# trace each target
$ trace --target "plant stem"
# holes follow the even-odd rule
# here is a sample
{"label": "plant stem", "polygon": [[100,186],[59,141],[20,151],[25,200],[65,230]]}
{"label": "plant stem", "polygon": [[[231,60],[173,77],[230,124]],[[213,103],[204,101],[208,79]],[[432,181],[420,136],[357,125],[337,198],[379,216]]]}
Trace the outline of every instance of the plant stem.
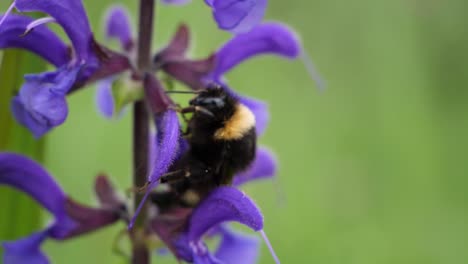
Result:
{"label": "plant stem", "polygon": [[155,0],[140,0],[140,11],[139,22],[138,45],[138,59],[137,63],[139,71],[144,71],[149,70],[151,59],[151,47],[153,31],[153,25],[155,5]]}
{"label": "plant stem", "polygon": [[[135,187],[144,186],[148,178],[148,161],[149,115],[144,101],[139,101],[134,104],[133,129],[133,183]],[[139,23],[138,46],[137,64],[140,74],[146,72],[150,66],[153,25],[153,19],[155,7],[155,0],[140,0]],[[150,264],[150,255],[145,242],[145,229],[147,217],[147,206],[143,206],[131,232],[132,250],[132,264]],[[142,194],[136,193],[134,203],[134,208],[137,208],[142,199]]]}
{"label": "plant stem", "polygon": [[[133,129],[133,175],[133,183],[135,187],[144,186],[148,178],[148,149],[149,127],[149,122],[148,113],[144,101],[139,101],[134,104]],[[145,243],[145,236],[144,238],[147,213],[147,207],[145,204],[142,208],[131,231],[132,243],[132,264],[146,264],[150,263],[150,256]],[[134,202],[134,208],[137,208],[143,198],[143,194],[136,192]]]}

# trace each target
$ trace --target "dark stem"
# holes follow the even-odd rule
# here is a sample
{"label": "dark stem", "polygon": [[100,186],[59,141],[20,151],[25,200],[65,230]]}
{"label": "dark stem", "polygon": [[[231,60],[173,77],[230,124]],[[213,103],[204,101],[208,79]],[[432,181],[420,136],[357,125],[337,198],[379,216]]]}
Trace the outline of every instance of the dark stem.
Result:
{"label": "dark stem", "polygon": [[[133,129],[133,185],[137,187],[144,186],[147,181],[148,171],[148,157],[149,121],[148,113],[144,101],[139,101],[134,104]],[[147,215],[146,206],[143,206],[135,222],[133,229],[131,230],[132,244],[132,264],[146,264],[150,263],[149,258],[150,256],[145,243],[145,227]],[[143,194],[139,193],[135,193],[134,208],[137,208],[143,198]]]}
{"label": "dark stem", "polygon": [[[148,178],[148,163],[149,115],[144,101],[139,101],[134,104],[133,129],[133,182],[134,186],[139,187],[144,186]],[[139,25],[137,62],[139,74],[142,74],[150,69],[153,24],[155,5],[154,0],[140,0]],[[146,231],[145,229],[147,217],[147,206],[143,206],[131,232],[132,250],[132,264],[150,264],[150,256],[145,239]],[[135,193],[134,208],[137,208],[144,194]]]}
{"label": "dark stem", "polygon": [[140,0],[140,11],[139,24],[138,47],[138,56],[137,61],[138,69],[143,72],[149,70],[150,65],[151,61],[151,47],[153,31],[153,24],[154,16],[155,4],[154,0]]}

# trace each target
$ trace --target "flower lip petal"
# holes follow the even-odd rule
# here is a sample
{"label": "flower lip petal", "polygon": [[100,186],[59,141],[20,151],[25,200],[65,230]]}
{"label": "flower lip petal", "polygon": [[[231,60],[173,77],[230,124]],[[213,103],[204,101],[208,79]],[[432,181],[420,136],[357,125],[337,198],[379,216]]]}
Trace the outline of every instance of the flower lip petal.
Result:
{"label": "flower lip petal", "polygon": [[126,51],[130,51],[133,46],[131,23],[130,23],[128,10],[122,5],[114,5],[108,8],[106,19],[106,36],[109,38],[114,38],[119,40],[121,45],[122,49]]}
{"label": "flower lip petal", "polygon": [[164,4],[173,5],[183,5],[187,4],[191,2],[191,0],[162,0],[163,5]]}
{"label": "flower lip petal", "polygon": [[249,31],[263,19],[267,4],[266,0],[214,0],[206,3],[211,6],[213,10],[213,15],[220,29],[228,30],[234,33],[244,33]]}
{"label": "flower lip petal", "polygon": [[273,153],[269,150],[263,147],[258,147],[255,159],[249,168],[245,171],[236,175],[233,181],[233,186],[238,186],[251,181],[266,178],[271,177],[275,175],[277,170],[277,162],[275,157]]}
{"label": "flower lip petal", "polygon": [[99,81],[97,84],[96,99],[96,104],[99,111],[104,117],[109,118],[109,119],[113,117],[115,106],[114,98],[112,92],[112,86],[114,79],[115,78],[110,77]]}
{"label": "flower lip petal", "polygon": [[217,249],[215,254],[216,258],[220,260],[225,264],[235,264],[239,263],[248,264],[252,264],[256,263],[259,256],[260,244],[260,240],[258,237],[249,235],[244,235],[241,233],[233,231],[226,227],[222,226],[220,229],[221,237],[221,241]]}
{"label": "flower lip petal", "polygon": [[229,30],[235,28],[249,13],[256,5],[256,0],[213,0],[212,5],[214,16],[220,28]]}
{"label": "flower lip petal", "polygon": [[216,189],[206,198],[199,204],[192,214],[188,228],[188,237],[189,241],[196,243],[201,239],[202,235],[206,233],[211,228],[217,226],[223,222],[228,221],[236,221],[247,226],[256,231],[263,229],[263,217],[260,211],[253,201],[240,191],[232,187],[220,187]]}
{"label": "flower lip petal", "polygon": [[64,65],[68,62],[70,58],[69,51],[65,43],[53,32],[43,25],[35,27],[33,31],[30,32],[26,35],[21,37],[27,26],[34,21],[30,18],[22,15],[10,14],[0,27],[0,48],[20,48],[28,50],[40,56],[57,67]]}
{"label": "flower lip petal", "polygon": [[63,123],[68,115],[68,107],[66,101],[66,94],[72,87],[76,80],[81,69],[81,66],[70,67],[64,66],[53,72],[49,72],[25,76],[26,81],[21,88],[18,96],[13,99],[12,109],[15,119],[21,124],[26,127],[38,138],[54,127]]}
{"label": "flower lip petal", "polygon": [[40,246],[47,237],[49,229],[45,229],[47,230],[40,231],[29,236],[15,241],[1,243],[4,249],[3,259],[3,263],[8,264],[22,263],[35,264],[48,264],[49,261],[46,255],[40,250]]}
{"label": "flower lip petal", "polygon": [[277,23],[266,23],[259,25],[247,33],[236,35],[221,48],[217,53],[217,63],[213,73],[207,77],[218,82],[224,74],[240,63],[254,56],[265,54],[271,54],[281,56],[288,58],[296,58],[300,53],[301,48],[300,43],[295,33],[290,29],[284,25]]}
{"label": "flower lip petal", "polygon": [[72,42],[75,49],[78,61],[86,60],[91,56],[91,43],[92,35],[91,30],[86,13],[81,0],[33,0],[35,1],[27,0],[15,0],[15,5],[18,10],[22,12],[37,11],[46,13],[53,17],[63,28]]}

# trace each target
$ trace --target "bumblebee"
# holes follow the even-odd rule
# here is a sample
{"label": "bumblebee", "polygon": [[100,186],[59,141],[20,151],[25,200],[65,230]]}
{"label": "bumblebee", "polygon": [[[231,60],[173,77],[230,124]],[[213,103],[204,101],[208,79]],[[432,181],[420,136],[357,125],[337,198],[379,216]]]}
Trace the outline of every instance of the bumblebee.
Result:
{"label": "bumblebee", "polygon": [[151,199],[162,211],[177,207],[194,207],[214,189],[219,186],[231,184],[235,174],[247,169],[254,159],[256,151],[256,142],[255,117],[251,111],[237,99],[220,87],[209,87],[199,92],[189,103],[190,106],[180,109],[180,113],[193,113],[191,118],[187,119],[187,128],[184,133],[188,143],[188,149],[171,167],[168,174],[162,176],[159,182],[168,184],[168,189],[162,192],[160,191],[152,193]]}

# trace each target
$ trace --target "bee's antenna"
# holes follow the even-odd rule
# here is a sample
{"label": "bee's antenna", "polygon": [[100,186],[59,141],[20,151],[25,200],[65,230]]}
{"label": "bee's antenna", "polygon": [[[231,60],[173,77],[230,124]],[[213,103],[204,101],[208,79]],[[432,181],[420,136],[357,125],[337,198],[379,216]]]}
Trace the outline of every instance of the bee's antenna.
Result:
{"label": "bee's antenna", "polygon": [[166,91],[167,94],[173,94],[171,93],[178,94],[197,94],[201,93],[202,90],[194,91],[185,91],[169,90],[171,91]]}

